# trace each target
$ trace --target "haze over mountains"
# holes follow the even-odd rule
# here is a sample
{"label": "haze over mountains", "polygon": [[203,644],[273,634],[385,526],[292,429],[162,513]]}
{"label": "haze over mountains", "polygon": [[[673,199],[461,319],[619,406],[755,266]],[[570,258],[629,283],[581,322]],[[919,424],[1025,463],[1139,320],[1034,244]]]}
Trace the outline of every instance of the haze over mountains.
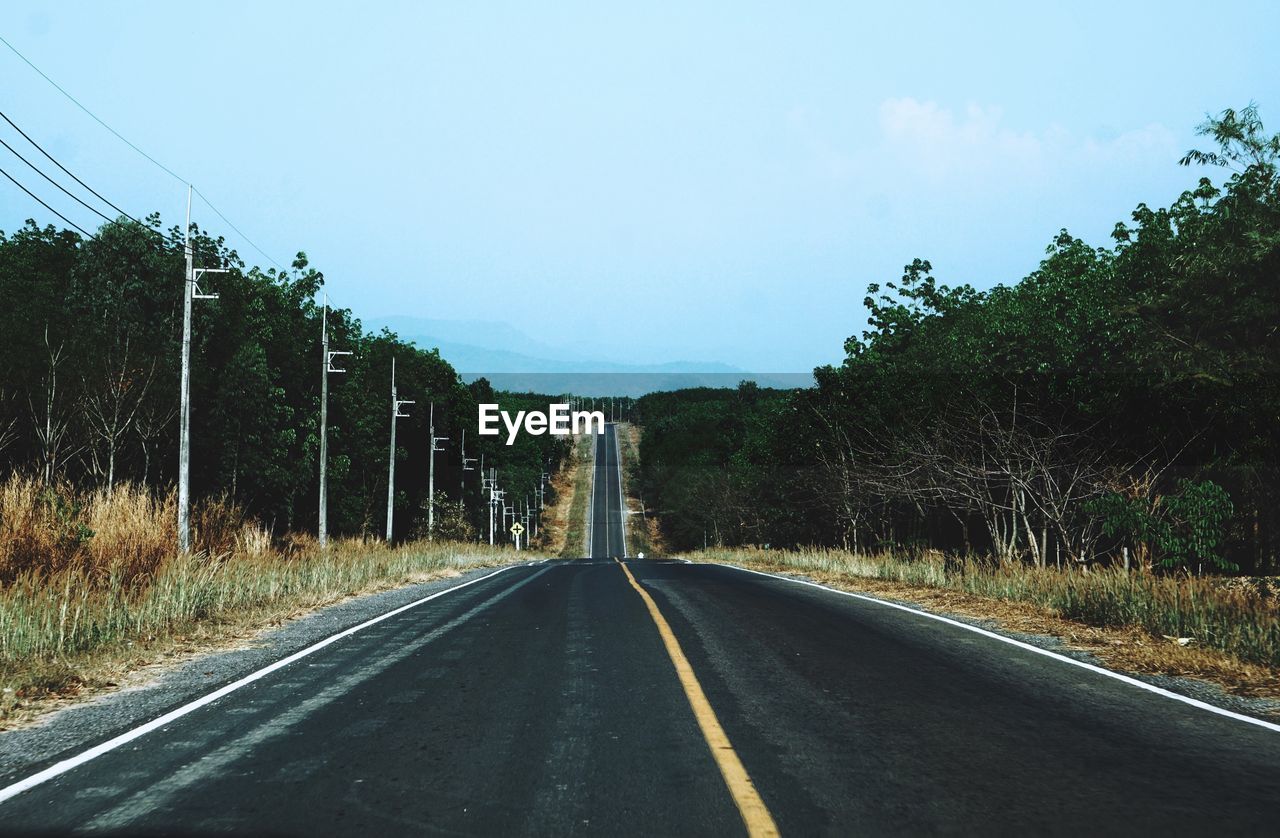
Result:
{"label": "haze over mountains", "polygon": [[756,374],[723,362],[676,360],[649,363],[636,363],[617,360],[627,352],[627,346],[601,346],[584,343],[554,343],[530,336],[513,325],[500,321],[445,320],[396,315],[366,319],[365,325],[374,330],[386,328],[423,349],[438,348],[441,354],[468,382],[484,376],[498,389],[552,393],[570,392],[582,395],[640,396],[647,392],[692,387],[736,387],[741,380],[751,380],[768,387],[801,387],[812,383],[808,374],[794,375],[773,373]]}

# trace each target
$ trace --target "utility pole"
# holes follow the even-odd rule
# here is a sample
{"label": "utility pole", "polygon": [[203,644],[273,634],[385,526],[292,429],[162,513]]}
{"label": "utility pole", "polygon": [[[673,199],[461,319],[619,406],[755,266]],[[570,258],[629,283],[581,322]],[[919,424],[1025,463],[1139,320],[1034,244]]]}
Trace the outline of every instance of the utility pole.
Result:
{"label": "utility pole", "polygon": [[333,367],[333,360],[336,356],[351,355],[351,352],[330,351],[327,329],[327,293],[324,297],[322,320],[322,387],[320,411],[319,464],[319,508],[318,541],[321,548],[327,547],[327,423],[328,377],[329,373],[345,373],[345,369]]}
{"label": "utility pole", "polygon": [[198,279],[205,273],[226,273],[227,269],[195,269],[194,264],[194,255],[190,237],[192,188],[189,184],[184,239],[185,263],[183,316],[183,331],[181,355],[180,427],[178,493],[178,550],[180,554],[190,553],[190,530],[190,360],[192,329],[192,305],[194,299],[218,299],[218,294],[202,294],[198,287]]}
{"label": "utility pole", "polygon": [[[482,451],[479,461],[479,469],[481,478],[480,485],[480,499],[482,505],[487,506],[488,504],[487,494],[488,488],[487,473],[484,467],[484,455]],[[478,542],[483,542],[483,527],[481,532],[478,536]],[[492,521],[490,527],[492,530]]]}
{"label": "utility pole", "polygon": [[487,479],[482,475],[482,491],[488,490],[489,498],[488,502],[489,510],[489,546],[495,546],[495,520],[497,507],[503,493],[498,490],[496,484],[496,469],[491,468]]}
{"label": "utility pole", "polygon": [[400,408],[405,405],[415,404],[414,401],[399,400],[395,383],[395,359],[393,355],[392,364],[391,387],[391,420],[387,515],[386,539],[389,544],[393,538],[394,496],[394,483],[396,451],[396,426],[398,418],[408,418],[408,414],[401,413]]}
{"label": "utility pole", "polygon": [[443,451],[443,448],[437,447],[437,442],[448,441],[448,438],[436,437],[434,426],[434,403],[432,400],[430,409],[429,430],[430,435],[429,458],[429,488],[428,511],[428,541],[433,540],[434,526],[434,473],[435,453]]}
{"label": "utility pole", "polygon": [[475,470],[472,465],[477,462],[477,458],[467,458],[465,450],[465,440],[466,430],[464,426],[461,432],[460,455],[462,465],[460,487],[460,496],[465,506],[465,496],[466,472]]}

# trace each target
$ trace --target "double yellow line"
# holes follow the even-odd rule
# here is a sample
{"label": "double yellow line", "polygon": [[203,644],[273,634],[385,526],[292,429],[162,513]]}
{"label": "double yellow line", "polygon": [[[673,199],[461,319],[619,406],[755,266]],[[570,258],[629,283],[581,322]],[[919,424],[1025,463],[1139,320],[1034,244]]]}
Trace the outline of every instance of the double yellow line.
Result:
{"label": "double yellow line", "polygon": [[644,588],[640,586],[625,564],[617,562],[631,585],[643,600],[666,648],[699,726],[739,811],[750,836],[779,836],[778,828],[717,718],[690,664],[672,630],[652,598]]}

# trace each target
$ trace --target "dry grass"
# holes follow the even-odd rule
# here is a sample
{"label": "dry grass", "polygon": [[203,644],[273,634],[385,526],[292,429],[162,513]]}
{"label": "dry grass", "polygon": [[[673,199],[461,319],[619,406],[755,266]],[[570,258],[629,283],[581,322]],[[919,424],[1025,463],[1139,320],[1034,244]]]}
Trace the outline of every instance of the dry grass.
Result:
{"label": "dry grass", "polygon": [[642,552],[649,557],[665,552],[656,516],[644,514],[639,491],[639,449],[641,430],[639,426],[629,423],[620,423],[618,427],[621,452],[621,469],[623,489],[630,512],[626,517],[627,544],[631,555],[636,555]]}
{"label": "dry grass", "polygon": [[1015,565],[998,565],[978,560],[948,561],[937,555],[911,561],[888,554],[870,556],[833,550],[746,550],[711,550],[686,556],[694,560],[724,562],[765,570],[800,573],[835,587],[916,603],[930,610],[995,621],[1006,630],[1059,637],[1072,647],[1087,650],[1114,667],[1134,672],[1194,677],[1215,682],[1234,694],[1280,699],[1280,602],[1251,588],[1221,584],[1221,580],[1104,570],[1085,573]]}
{"label": "dry grass", "polygon": [[538,548],[551,555],[564,556],[567,548],[571,528],[571,516],[579,479],[579,469],[582,456],[580,441],[576,436],[568,456],[557,471],[549,479],[554,492],[555,502],[544,509],[541,526]]}
{"label": "dry grass", "polygon": [[[57,697],[112,685],[124,672],[173,654],[215,644],[351,595],[517,560],[515,554],[469,544],[420,543],[391,547],[377,540],[341,539],[322,551],[309,535],[277,540],[227,502],[202,503],[193,510],[194,538],[200,553],[178,557],[173,548],[176,513],[173,496],[157,496],[134,486],[118,486],[114,492],[77,494],[65,486],[47,487],[17,476],[0,486],[0,726],[38,710]],[[521,553],[518,559],[538,558],[537,554]]]}
{"label": "dry grass", "polygon": [[586,531],[592,485],[592,471],[594,464],[594,434],[580,434],[575,437],[572,459],[574,463],[571,494],[565,493],[569,504],[565,516],[565,540],[558,555],[563,558],[579,558],[587,556]]}

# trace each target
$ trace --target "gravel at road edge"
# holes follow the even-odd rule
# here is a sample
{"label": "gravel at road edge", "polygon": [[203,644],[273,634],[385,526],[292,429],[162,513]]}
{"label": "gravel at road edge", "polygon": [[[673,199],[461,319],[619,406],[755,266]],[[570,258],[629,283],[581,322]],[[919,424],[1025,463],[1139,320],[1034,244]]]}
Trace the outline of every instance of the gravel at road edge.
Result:
{"label": "gravel at road edge", "polygon": [[205,653],[162,671],[157,678],[143,685],[111,692],[55,711],[26,727],[0,732],[0,786],[7,785],[59,761],[138,726],[338,632],[436,592],[450,588],[495,571],[497,567],[482,567],[453,576],[360,596],[321,609],[256,636],[248,647]]}
{"label": "gravel at road edge", "polygon": [[[934,614],[1002,635],[1057,654],[1125,675],[1163,689],[1224,709],[1276,723],[1280,714],[1280,700],[1239,696],[1226,692],[1220,685],[1196,678],[1126,671],[1113,666],[1087,651],[1073,648],[1058,636],[1024,633],[1004,628],[997,620],[977,618],[973,616],[930,609],[918,603],[851,588],[850,590],[862,596],[891,603],[924,613]],[[768,571],[769,575],[806,582],[837,591],[842,590],[800,573]],[[752,569],[747,565],[741,565],[745,569]]]}

